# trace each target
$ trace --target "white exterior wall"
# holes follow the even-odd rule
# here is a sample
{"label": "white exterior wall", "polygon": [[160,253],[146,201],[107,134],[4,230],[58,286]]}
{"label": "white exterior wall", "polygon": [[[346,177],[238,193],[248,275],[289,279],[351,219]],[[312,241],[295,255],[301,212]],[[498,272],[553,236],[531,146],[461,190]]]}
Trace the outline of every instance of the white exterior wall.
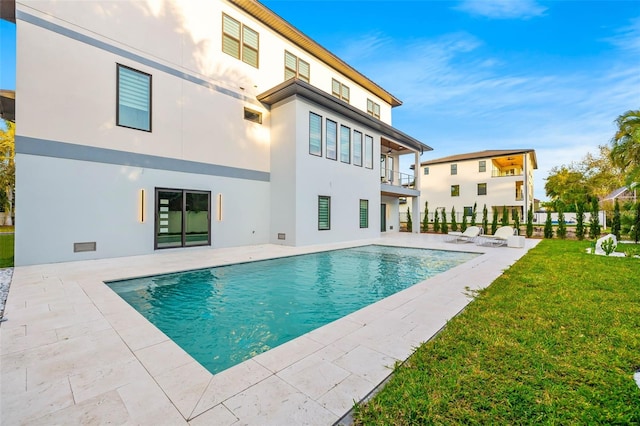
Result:
{"label": "white exterior wall", "polygon": [[[386,232],[400,232],[400,215],[399,209],[403,208],[405,213],[407,204],[403,204],[402,207],[399,203],[399,199],[395,197],[381,196],[381,204],[386,204]],[[380,212],[380,207],[378,207],[378,208]]]}

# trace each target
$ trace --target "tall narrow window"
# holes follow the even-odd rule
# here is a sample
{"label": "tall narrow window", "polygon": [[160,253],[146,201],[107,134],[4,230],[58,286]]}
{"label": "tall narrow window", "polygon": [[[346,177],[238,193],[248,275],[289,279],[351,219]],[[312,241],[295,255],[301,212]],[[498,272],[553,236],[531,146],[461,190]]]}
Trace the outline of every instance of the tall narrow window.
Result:
{"label": "tall narrow window", "polygon": [[487,184],[485,183],[478,183],[477,186],[477,195],[486,195],[487,193]]}
{"label": "tall narrow window", "polygon": [[341,162],[346,163],[350,163],[351,159],[351,128],[341,125],[340,128],[340,158]]}
{"label": "tall narrow window", "polygon": [[362,166],[362,156],[363,146],[362,133],[354,129],[353,138],[353,164],[357,166]]}
{"label": "tall narrow window", "polygon": [[380,105],[374,102],[370,99],[367,99],[367,113],[372,116],[376,118],[380,119]]}
{"label": "tall narrow window", "polygon": [[330,204],[331,197],[327,196],[318,196],[318,230],[330,230],[330,212],[331,202]]}
{"label": "tall narrow window", "polygon": [[368,228],[368,200],[362,200],[361,198],[360,203],[359,210],[359,214],[360,228]]}
{"label": "tall narrow window", "polygon": [[424,167],[423,172],[424,175],[429,175],[429,167]]}
{"label": "tall narrow window", "polygon": [[311,155],[322,156],[322,117],[314,113],[310,112],[309,121],[309,152]]}
{"label": "tall narrow window", "polygon": [[295,55],[285,50],[285,80],[288,80],[292,78],[298,78],[307,82],[310,82],[310,65],[306,62]]}
{"label": "tall narrow window", "polygon": [[459,185],[451,185],[451,195],[452,197],[456,197],[460,195],[460,190]]}
{"label": "tall narrow window", "polygon": [[337,123],[331,120],[327,119],[326,122],[326,156],[328,159],[337,160]]}
{"label": "tall narrow window", "polygon": [[457,175],[457,164],[451,164],[450,169],[451,167],[451,175]]}
{"label": "tall narrow window", "polygon": [[349,87],[335,79],[332,79],[332,94],[336,97],[341,99],[349,103],[350,97],[350,91]]}
{"label": "tall narrow window", "polygon": [[117,66],[117,102],[116,121],[118,126],[126,127],[151,132],[151,75],[133,69],[119,64]]}
{"label": "tall narrow window", "polygon": [[211,193],[207,191],[191,191],[179,189],[164,189],[156,188],[156,226],[155,249],[204,245],[211,245],[210,219]]}
{"label": "tall narrow window", "polygon": [[241,59],[244,62],[257,68],[259,63],[259,35],[257,32],[225,14],[223,15],[222,51],[237,59]]}
{"label": "tall narrow window", "polygon": [[373,137],[369,136],[370,135],[365,135],[365,167],[371,169],[373,169]]}
{"label": "tall narrow window", "polygon": [[480,160],[479,163],[479,172],[486,172],[486,160]]}

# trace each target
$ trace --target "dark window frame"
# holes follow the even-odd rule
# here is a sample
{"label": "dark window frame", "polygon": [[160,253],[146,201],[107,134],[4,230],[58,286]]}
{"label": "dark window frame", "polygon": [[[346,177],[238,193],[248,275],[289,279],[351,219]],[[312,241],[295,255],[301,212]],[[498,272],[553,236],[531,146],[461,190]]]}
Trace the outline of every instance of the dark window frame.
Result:
{"label": "dark window frame", "polygon": [[[320,115],[310,111],[309,114],[309,154],[315,156],[322,157],[323,155],[323,117]],[[319,142],[320,152],[317,154],[312,152],[312,141],[311,124],[312,116],[318,117],[320,124],[320,138]]]}
{"label": "dark window frame", "polygon": [[251,122],[258,124],[262,124],[262,113],[246,107],[244,107],[244,119]]}
{"label": "dark window frame", "polygon": [[[339,139],[340,153],[339,151],[340,162],[347,164],[351,164],[351,128],[344,125],[340,125]],[[343,136],[347,136],[346,145],[347,150],[346,160],[344,156],[345,141],[343,140]]]}
{"label": "dark window frame", "polygon": [[453,175],[457,175],[457,163],[455,163],[450,165],[450,174]]}
{"label": "dark window frame", "polygon": [[[354,129],[353,134],[354,132],[353,143],[353,163],[355,166],[362,167],[364,162],[363,160],[364,154],[364,142],[363,133],[359,131]],[[356,158],[355,154],[356,150],[356,146],[359,146],[360,159],[359,164],[356,162]],[[357,143],[355,135],[358,134],[359,136],[359,144]]]}
{"label": "dark window frame", "polygon": [[423,175],[429,175],[429,167],[427,166],[423,168]]}
{"label": "dark window frame", "polygon": [[[483,195],[487,195],[487,183],[478,183],[477,186],[477,195],[479,196]],[[481,187],[485,188],[484,189],[484,193],[481,193]]]}
{"label": "dark window frame", "polygon": [[[207,246],[211,246],[212,237],[211,232],[212,222],[211,217],[212,195],[212,191],[186,189],[180,188],[175,188],[155,187],[154,196],[155,215],[154,232],[154,250],[195,247]],[[161,247],[158,246],[159,212],[160,202],[158,195],[160,191],[173,192],[182,192],[181,245]],[[208,216],[207,220],[208,224],[208,238],[206,243],[186,245],[186,213],[187,193],[207,194],[208,198]]]}
{"label": "dark window frame", "polygon": [[486,160],[480,160],[478,165],[478,169],[479,173],[483,173],[486,172]]}
{"label": "dark window frame", "polygon": [[[327,230],[331,230],[331,197],[327,196],[319,195],[318,198],[318,230],[320,231]],[[327,206],[327,223],[326,227],[321,226],[321,200],[326,200]]]}
{"label": "dark window frame", "polygon": [[[369,228],[369,200],[364,199],[360,199],[359,202],[359,216],[360,228],[362,229]],[[363,207],[363,201],[364,203],[364,210]],[[366,214],[363,216],[363,212]],[[364,225],[363,223],[363,219],[364,217]]]}
{"label": "dark window frame", "polygon": [[[332,160],[337,161],[338,159],[339,134],[338,132],[339,127],[337,122],[327,118],[325,121],[325,133],[326,155],[325,153],[326,158]],[[328,147],[329,141],[329,135],[335,136],[334,141],[334,157],[330,157],[330,152]],[[329,132],[329,123],[333,123],[335,126],[335,132]]]}
{"label": "dark window frame", "polygon": [[[116,62],[117,67],[116,70],[116,126],[143,131],[150,133],[152,132],[152,119],[153,79],[152,81],[153,76],[150,74]],[[148,86],[149,84],[148,114],[149,118],[149,129],[120,124],[120,67],[148,77],[149,79]]]}
{"label": "dark window frame", "polygon": [[459,197],[460,195],[460,185],[451,185],[451,197]]}
{"label": "dark window frame", "polygon": [[[373,136],[365,134],[365,142],[364,155],[365,159],[364,160],[365,168],[373,170],[374,168],[374,140]],[[369,141],[371,146],[368,149]],[[370,166],[366,165],[370,162]]]}

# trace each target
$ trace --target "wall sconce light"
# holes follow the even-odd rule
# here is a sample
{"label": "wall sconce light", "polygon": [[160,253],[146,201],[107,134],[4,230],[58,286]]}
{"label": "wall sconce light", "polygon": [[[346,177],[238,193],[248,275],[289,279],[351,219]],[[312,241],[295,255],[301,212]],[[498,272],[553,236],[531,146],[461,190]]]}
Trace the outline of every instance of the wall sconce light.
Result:
{"label": "wall sconce light", "polygon": [[222,221],[222,204],[223,198],[221,193],[219,193],[217,197],[217,221]]}
{"label": "wall sconce light", "polygon": [[145,191],[144,189],[140,189],[139,194],[139,219],[140,223],[144,223],[145,221]]}

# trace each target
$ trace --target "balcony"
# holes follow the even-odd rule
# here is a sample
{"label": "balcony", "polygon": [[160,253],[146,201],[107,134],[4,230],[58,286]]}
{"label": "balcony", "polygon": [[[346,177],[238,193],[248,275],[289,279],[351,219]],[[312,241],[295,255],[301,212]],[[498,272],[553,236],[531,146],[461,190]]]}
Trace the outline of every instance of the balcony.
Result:
{"label": "balcony", "polygon": [[507,169],[493,169],[492,172],[492,177],[505,177],[522,176],[523,174],[523,169],[521,168],[509,168]]}
{"label": "balcony", "polygon": [[412,175],[388,169],[381,168],[381,183],[396,186],[413,189],[415,188],[415,177]]}

